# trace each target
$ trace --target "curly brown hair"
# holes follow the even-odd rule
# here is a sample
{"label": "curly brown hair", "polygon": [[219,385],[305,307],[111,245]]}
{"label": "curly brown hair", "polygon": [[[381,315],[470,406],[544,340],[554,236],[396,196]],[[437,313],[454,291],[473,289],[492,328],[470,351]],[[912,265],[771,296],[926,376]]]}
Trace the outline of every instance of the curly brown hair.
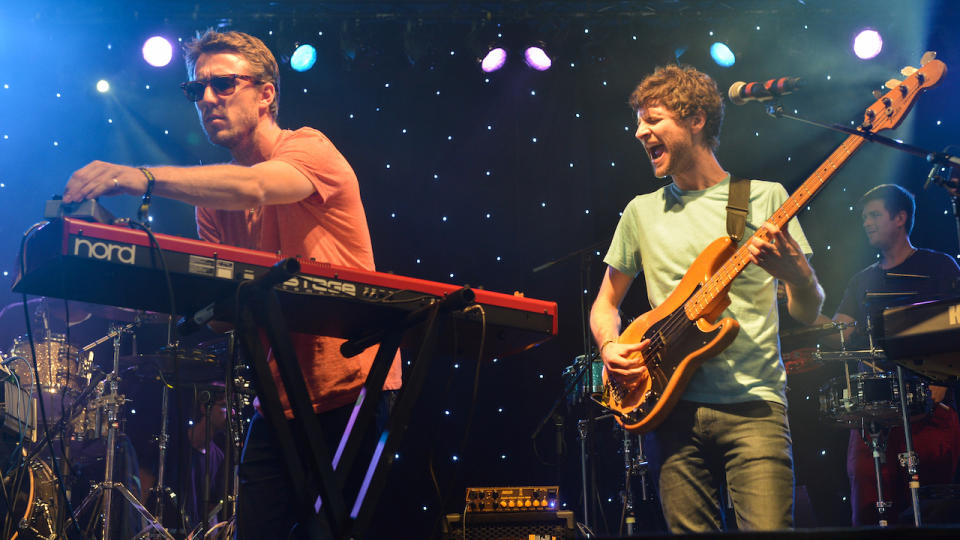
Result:
{"label": "curly brown hair", "polygon": [[198,59],[202,54],[233,53],[240,55],[250,64],[253,72],[249,75],[255,76],[260,83],[272,83],[277,91],[270,107],[271,114],[275,121],[278,115],[279,83],[279,69],[275,57],[261,40],[251,35],[242,32],[232,31],[222,33],[212,29],[207,29],[202,35],[198,34],[195,38],[184,45],[185,60],[188,77],[192,80],[195,76],[195,67]]}
{"label": "curly brown hair", "polygon": [[708,75],[690,66],[680,65],[658,66],[653,73],[645,77],[629,97],[629,104],[635,113],[641,108],[652,105],[660,105],[670,110],[680,119],[686,119],[703,111],[705,117],[704,134],[706,143],[715,151],[719,145],[719,137],[724,115],[724,103],[715,81]]}

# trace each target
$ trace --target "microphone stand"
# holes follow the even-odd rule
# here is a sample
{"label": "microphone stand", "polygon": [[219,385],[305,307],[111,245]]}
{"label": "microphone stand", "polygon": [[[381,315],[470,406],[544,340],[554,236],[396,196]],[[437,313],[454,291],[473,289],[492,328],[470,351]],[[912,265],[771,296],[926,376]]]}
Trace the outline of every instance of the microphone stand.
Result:
{"label": "microphone stand", "polygon": [[[777,101],[765,107],[767,114],[775,118],[785,118],[822,128],[860,137],[870,142],[878,143],[912,155],[924,158],[927,162],[940,167],[950,168],[954,171],[960,171],[960,156],[947,153],[946,149],[941,152],[933,151],[874,133],[851,128],[838,124],[827,124],[793,115],[785,112],[781,103]],[[944,179],[937,175],[933,175],[927,180],[948,189],[952,187],[954,191],[951,191],[953,212],[957,225],[958,248],[960,248],[960,185],[952,183],[960,181],[960,175],[952,174],[950,178]]]}
{"label": "microphone stand", "polygon": [[[578,258],[580,263],[578,295],[580,299],[583,355],[577,358],[574,364],[568,367],[568,370],[577,371],[572,380],[562,391],[547,414],[533,433],[532,439],[534,441],[548,421],[556,415],[561,416],[557,411],[567,396],[580,382],[585,376],[587,388],[592,388],[599,382],[593,380],[594,376],[591,366],[593,357],[591,353],[592,346],[589,328],[589,313],[585,298],[591,278],[590,267],[596,250],[608,246],[613,237],[609,237],[533,268],[532,272],[537,273],[574,258]],[[591,489],[587,475],[587,464],[590,463],[591,473],[590,478],[595,479],[594,461],[588,459],[590,446],[588,438],[592,430],[593,415],[588,413],[588,417],[578,421],[578,437],[580,441],[580,454],[583,495],[583,523],[589,531],[590,525],[590,507],[593,503],[593,498],[588,495],[596,489],[595,481]],[[563,462],[562,445],[558,444],[558,477],[562,475],[560,469]],[[562,420],[554,420],[558,428],[558,437],[563,436],[559,433]]]}
{"label": "microphone stand", "polygon": [[917,146],[901,142],[891,138],[864,130],[854,129],[838,124],[828,124],[804,118],[784,112],[782,104],[778,101],[766,106],[766,113],[775,118],[784,118],[794,120],[818,127],[860,137],[870,142],[878,143],[912,155],[924,158],[927,162],[948,167],[955,166],[960,166],[960,157],[944,152],[933,151]]}

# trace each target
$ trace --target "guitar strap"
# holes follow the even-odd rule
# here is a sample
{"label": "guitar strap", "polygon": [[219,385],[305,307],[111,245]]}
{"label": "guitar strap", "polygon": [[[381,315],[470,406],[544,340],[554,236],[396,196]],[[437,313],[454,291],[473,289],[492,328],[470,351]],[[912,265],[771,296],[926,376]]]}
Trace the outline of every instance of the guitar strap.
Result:
{"label": "guitar strap", "polygon": [[727,225],[727,233],[732,240],[737,244],[743,238],[748,214],[749,204],[750,180],[736,177],[731,174],[728,197],[726,227]]}

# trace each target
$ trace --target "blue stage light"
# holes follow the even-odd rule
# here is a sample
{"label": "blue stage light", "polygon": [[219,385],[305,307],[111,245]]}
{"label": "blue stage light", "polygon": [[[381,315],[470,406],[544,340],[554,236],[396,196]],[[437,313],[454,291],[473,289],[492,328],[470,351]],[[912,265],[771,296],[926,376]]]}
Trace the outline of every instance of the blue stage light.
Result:
{"label": "blue stage light", "polygon": [[305,44],[297,47],[290,59],[290,64],[293,69],[300,72],[306,71],[313,67],[316,62],[317,57],[316,50],[312,45]]}
{"label": "blue stage light", "polygon": [[725,44],[721,42],[716,42],[710,46],[710,54],[714,61],[719,65],[723,67],[729,67],[735,64],[736,58],[732,50]]}

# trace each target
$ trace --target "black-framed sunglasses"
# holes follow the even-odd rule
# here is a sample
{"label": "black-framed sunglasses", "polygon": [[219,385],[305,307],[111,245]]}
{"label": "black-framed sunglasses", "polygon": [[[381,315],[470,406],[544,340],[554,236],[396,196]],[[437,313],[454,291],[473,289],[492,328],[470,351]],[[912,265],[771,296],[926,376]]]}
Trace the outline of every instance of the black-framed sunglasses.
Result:
{"label": "black-framed sunglasses", "polygon": [[180,87],[189,101],[196,102],[202,99],[207,85],[211,87],[215,93],[221,96],[231,95],[236,89],[238,79],[246,80],[256,84],[261,81],[257,78],[249,75],[235,74],[215,76],[206,79],[202,79],[181,83]]}

